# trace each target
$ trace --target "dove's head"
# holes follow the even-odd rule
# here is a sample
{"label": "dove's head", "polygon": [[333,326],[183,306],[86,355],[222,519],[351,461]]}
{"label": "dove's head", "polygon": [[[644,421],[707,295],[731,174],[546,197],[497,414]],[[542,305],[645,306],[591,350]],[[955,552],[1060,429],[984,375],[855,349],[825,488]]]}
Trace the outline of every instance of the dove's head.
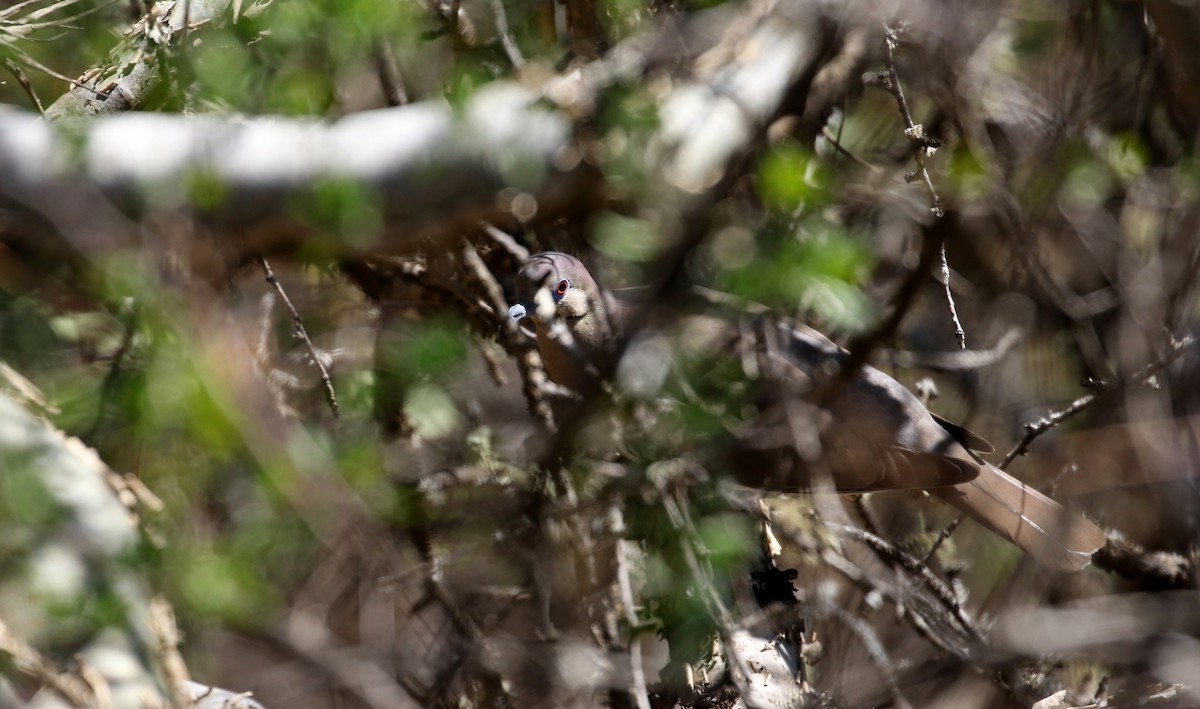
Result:
{"label": "dove's head", "polygon": [[518,302],[510,308],[509,315],[514,321],[529,317],[535,324],[540,352],[550,378],[560,384],[575,389],[583,388],[590,379],[594,379],[597,360],[612,343],[613,333],[603,294],[583,264],[573,256],[559,252],[544,252],[532,256],[519,272],[517,279]]}

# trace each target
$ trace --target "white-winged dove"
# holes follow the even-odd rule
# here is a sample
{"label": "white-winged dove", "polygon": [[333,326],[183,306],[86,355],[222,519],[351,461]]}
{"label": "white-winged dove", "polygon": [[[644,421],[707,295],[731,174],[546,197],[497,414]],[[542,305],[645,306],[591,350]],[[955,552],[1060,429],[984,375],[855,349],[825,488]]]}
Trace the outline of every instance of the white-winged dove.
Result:
{"label": "white-winged dove", "polygon": [[[821,414],[805,420],[827,418],[819,436],[820,468],[840,491],[862,491],[907,488],[925,488],[1025,551],[1046,567],[1067,571],[1083,570],[1106,541],[1104,532],[1093,523],[974,455],[968,448],[985,450],[986,441],[931,414],[907,388],[879,370],[867,365],[815,409]],[[599,375],[595,365],[611,352],[620,314],[580,261],[564,253],[546,252],[534,255],[520,271],[517,282],[519,302],[510,308],[509,316],[517,320],[529,316],[534,321],[539,349],[550,379],[571,389],[584,389]],[[737,474],[739,482],[774,492],[808,488],[811,468],[794,449],[791,456],[775,454],[795,440],[790,403],[810,402],[814,381],[837,369],[847,353],[818,332],[802,325],[772,327],[777,346],[767,348],[767,357],[777,376],[773,384],[774,403],[763,406],[752,436],[742,436],[759,455],[741,456]]]}

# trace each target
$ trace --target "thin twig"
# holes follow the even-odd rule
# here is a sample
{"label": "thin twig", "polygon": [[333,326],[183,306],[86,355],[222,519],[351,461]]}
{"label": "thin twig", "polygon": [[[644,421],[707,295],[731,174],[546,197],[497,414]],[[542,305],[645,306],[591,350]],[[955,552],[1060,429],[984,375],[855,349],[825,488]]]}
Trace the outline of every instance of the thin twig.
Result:
{"label": "thin twig", "polygon": [[[59,0],[39,9],[33,10],[24,16],[16,17],[16,13],[33,4],[29,2],[20,2],[0,12],[0,31],[16,40],[27,40],[34,31],[46,29],[80,29],[77,25],[71,24],[83,18],[102,11],[116,0],[110,0],[80,11],[72,15],[44,20],[55,12],[77,4],[81,0]],[[63,35],[59,34],[49,39],[57,39]]]}
{"label": "thin twig", "polygon": [[864,168],[876,173],[881,172],[883,169],[868,162],[854,154],[844,147],[840,141],[840,137],[834,135],[827,126],[821,128],[824,136],[837,151],[855,163]]}
{"label": "thin twig", "polygon": [[947,539],[952,535],[965,519],[965,515],[959,515],[949,524],[941,530],[938,537],[932,545],[922,561],[922,566],[927,566]]}
{"label": "thin twig", "polygon": [[[1064,410],[1051,414],[1025,426],[1026,433],[1021,442],[1009,452],[997,467],[1004,470],[1018,457],[1025,454],[1033,440],[1065,420],[1089,407],[1101,396],[1115,389],[1115,385],[1102,383],[1099,391],[1084,396],[1076,400]],[[1168,365],[1181,354],[1184,349],[1194,342],[1194,338],[1190,336],[1175,344],[1173,350],[1160,360],[1144,367],[1130,379],[1135,382],[1144,381]],[[928,564],[940,547],[965,518],[961,515],[943,529],[925,556],[924,563]]]}
{"label": "thin twig", "polygon": [[885,22],[885,41],[886,67],[882,76],[884,88],[894,96],[905,123],[905,134],[912,146],[914,160],[917,166],[917,172],[906,175],[906,180],[913,181],[919,178],[925,185],[931,197],[931,212],[938,217],[944,216],[944,212],[940,198],[936,191],[925,165],[925,157],[941,145],[940,141],[925,135],[923,126],[914,122],[896,71],[894,52],[898,42],[896,31]]}
{"label": "thin twig", "polygon": [[[894,590],[878,583],[876,578],[851,561],[847,557],[831,548],[827,547],[820,552],[822,562],[852,583],[867,592],[878,591],[899,608],[903,602]],[[925,638],[935,647],[960,660],[965,661],[969,659],[970,649],[954,644],[942,633],[934,632],[923,615],[918,612],[907,612],[902,615],[920,636]]]}
{"label": "thin twig", "polygon": [[[1031,443],[1038,437],[1073,416],[1088,408],[1100,398],[1116,390],[1122,381],[1117,380],[1107,382],[1101,381],[1094,392],[1077,399],[1066,408],[1025,425],[1026,432],[1024,437],[1005,457],[998,467],[1004,469],[1016,458],[1026,453]],[[1169,352],[1158,360],[1143,367],[1125,381],[1131,383],[1143,383],[1176,360],[1187,349],[1196,343],[1196,337],[1190,335],[1174,343]]]}
{"label": "thin twig", "polygon": [[508,309],[503,290],[499,283],[479,255],[474,246],[469,240],[464,239],[462,253],[463,260],[468,268],[468,272],[484,290],[494,318],[499,321],[499,325],[512,331],[517,329],[517,323],[506,316]]}
{"label": "thin twig", "polygon": [[[916,172],[906,174],[906,181],[921,180],[929,193],[931,201],[930,210],[935,217],[943,217],[944,210],[941,200],[933,184],[924,159],[941,145],[940,141],[925,134],[923,126],[914,122],[896,70],[894,52],[898,42],[896,31],[885,22],[886,67],[883,78],[884,86],[895,98],[905,125],[905,134],[911,144],[914,161],[917,167]],[[945,298],[955,327],[955,335],[961,349],[966,349],[966,336],[958,315],[950,284],[950,272],[943,240],[940,255]]]}
{"label": "thin twig", "polygon": [[308,335],[302,318],[296,309],[272,270],[265,257],[259,256],[256,260],[264,272],[267,281],[276,291],[285,305],[293,322],[295,335],[303,341],[309,353],[313,363],[319,371],[324,387],[327,401],[334,417],[339,419],[340,411],[332,381],[317,350]]}
{"label": "thin twig", "polygon": [[955,335],[961,350],[967,350],[965,331],[958,314],[951,288],[951,276],[944,240],[941,245],[941,272],[945,298],[948,306],[950,315],[955,328]]}
{"label": "thin twig", "polygon": [[35,92],[24,71],[16,64],[10,60],[5,60],[5,66],[13,75],[29,97],[38,111],[40,115],[45,116],[45,111],[42,102]]}
{"label": "thin twig", "polygon": [[863,520],[868,531],[877,535],[881,535],[881,526],[879,520],[872,509],[866,504],[865,495],[855,495],[853,498],[853,503]]}
{"label": "thin twig", "polygon": [[77,80],[59,73],[39,62],[26,52],[19,50],[14,50],[14,54],[24,63],[28,66],[54,78],[64,81],[77,88],[93,93],[98,98],[105,101],[110,95],[106,92],[101,91],[85,85]]}

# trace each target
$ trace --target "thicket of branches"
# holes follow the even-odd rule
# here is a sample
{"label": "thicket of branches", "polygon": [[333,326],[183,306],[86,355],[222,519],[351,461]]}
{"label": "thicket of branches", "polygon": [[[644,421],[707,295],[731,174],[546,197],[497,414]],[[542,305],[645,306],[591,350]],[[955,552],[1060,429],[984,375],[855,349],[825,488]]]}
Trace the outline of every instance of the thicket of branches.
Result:
{"label": "thicket of branches", "polygon": [[[206,684],[252,693],[265,707],[566,706],[1032,706],[1186,706],[1200,703],[1200,598],[1196,593],[1198,422],[1196,324],[1200,174],[1193,159],[1200,121],[1200,14],[1169,0],[997,4],[627,0],[30,1],[0,3],[1,101],[0,191],[0,706],[190,706]],[[703,454],[742,430],[761,318],[764,312],[816,326],[916,390],[934,411],[991,439],[997,464],[1101,524],[1110,540],[1085,572],[1055,575],[920,492],[767,496],[762,504],[728,488]],[[516,271],[530,253],[551,249],[577,254],[607,288],[642,287],[636,326],[621,337],[605,385],[582,400],[547,381],[531,336],[506,317]],[[797,593],[785,603],[756,603],[750,577],[766,552]],[[715,316],[739,334],[733,352],[706,350],[695,316]],[[758,654],[780,632],[796,643],[802,660],[774,675]]]}

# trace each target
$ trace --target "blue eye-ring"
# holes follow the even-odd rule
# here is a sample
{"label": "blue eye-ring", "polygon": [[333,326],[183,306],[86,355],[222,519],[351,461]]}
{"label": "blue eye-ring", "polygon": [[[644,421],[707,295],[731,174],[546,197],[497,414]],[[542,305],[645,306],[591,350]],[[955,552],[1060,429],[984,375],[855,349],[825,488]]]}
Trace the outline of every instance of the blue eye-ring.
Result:
{"label": "blue eye-ring", "polygon": [[558,281],[553,290],[553,294],[556,301],[562,299],[571,288],[570,280],[564,277]]}

